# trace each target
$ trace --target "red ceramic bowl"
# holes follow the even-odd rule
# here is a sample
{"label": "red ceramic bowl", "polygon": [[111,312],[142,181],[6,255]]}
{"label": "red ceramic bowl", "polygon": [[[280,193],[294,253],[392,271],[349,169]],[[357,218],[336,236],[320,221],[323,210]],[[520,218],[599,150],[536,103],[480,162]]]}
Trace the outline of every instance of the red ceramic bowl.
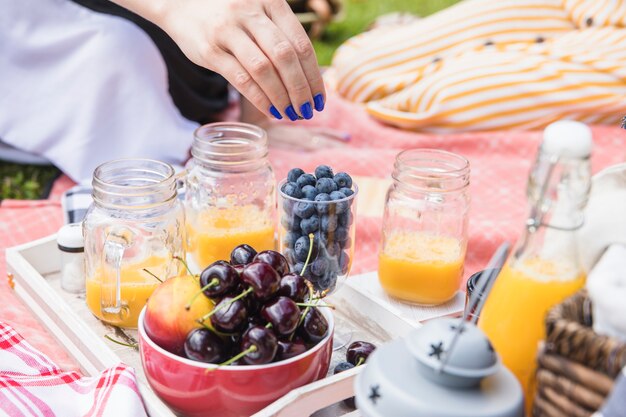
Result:
{"label": "red ceramic bowl", "polygon": [[249,416],[263,408],[294,389],[325,377],[328,371],[331,357],[334,322],[330,309],[320,309],[329,323],[329,332],[321,342],[301,355],[279,362],[264,365],[248,366],[227,366],[218,368],[214,365],[194,361],[177,356],[161,348],[148,338],[143,323],[145,308],[141,312],[138,322],[139,346],[143,368],[149,383],[156,394],[171,408],[176,412],[189,417],[201,417],[218,416],[222,417]]}

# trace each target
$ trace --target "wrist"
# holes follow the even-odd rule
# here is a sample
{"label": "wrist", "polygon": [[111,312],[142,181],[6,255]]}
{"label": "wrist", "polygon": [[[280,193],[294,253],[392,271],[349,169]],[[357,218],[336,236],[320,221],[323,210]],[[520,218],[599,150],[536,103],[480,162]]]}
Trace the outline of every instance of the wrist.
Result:
{"label": "wrist", "polygon": [[166,20],[169,4],[172,0],[151,0],[147,1],[141,0],[111,0],[115,3],[135,13],[160,27],[162,27]]}

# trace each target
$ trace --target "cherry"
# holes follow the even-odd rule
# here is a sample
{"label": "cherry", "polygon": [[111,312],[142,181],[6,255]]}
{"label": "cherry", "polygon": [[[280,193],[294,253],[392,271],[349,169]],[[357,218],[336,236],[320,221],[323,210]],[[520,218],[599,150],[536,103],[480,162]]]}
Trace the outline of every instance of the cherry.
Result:
{"label": "cherry", "polygon": [[320,342],[326,335],[328,331],[328,323],[322,313],[321,314],[317,308],[312,308],[305,311],[305,315],[298,329],[298,333],[305,341],[316,344]]}
{"label": "cherry", "polygon": [[261,310],[261,316],[271,324],[274,332],[281,336],[286,336],[294,332],[298,326],[300,315],[300,309],[293,300],[287,297],[281,296],[265,305]]}
{"label": "cherry", "polygon": [[273,267],[276,272],[282,277],[290,271],[289,264],[286,258],[280,253],[276,251],[270,250],[259,252],[254,258],[254,262],[263,262],[268,264]]}
{"label": "cherry", "polygon": [[291,358],[301,354],[305,352],[307,348],[304,342],[300,339],[295,339],[291,341],[287,340],[278,340],[278,346],[275,361],[279,361]]}
{"label": "cherry", "polygon": [[243,335],[241,341],[241,349],[242,353],[247,352],[243,357],[244,362],[251,365],[258,365],[271,362],[275,357],[278,347],[278,341],[272,330],[261,326],[252,326]]}
{"label": "cherry", "polygon": [[191,331],[185,340],[184,347],[185,356],[190,359],[208,363],[219,363],[223,361],[228,352],[228,348],[222,339],[210,330],[203,328],[198,328]]}
{"label": "cherry", "polygon": [[251,287],[256,297],[262,300],[266,300],[270,298],[278,291],[281,279],[277,272],[268,264],[263,262],[253,262],[245,267],[241,275],[242,281]]}
{"label": "cherry", "polygon": [[376,348],[376,346],[370,343],[362,341],[355,341],[349,346],[347,350],[346,357],[347,361],[356,366],[358,366],[365,362],[369,356]]}
{"label": "cherry", "polygon": [[230,257],[230,261],[232,265],[246,265],[252,263],[257,253],[252,247],[246,244],[242,244],[234,248],[231,253]]}
{"label": "cherry", "polygon": [[239,282],[239,275],[235,268],[225,261],[216,261],[203,270],[200,276],[199,282],[205,295],[210,298],[218,297],[225,294],[235,288]]}
{"label": "cherry", "polygon": [[233,302],[234,297],[226,296],[215,307],[215,313],[210,318],[211,323],[216,330],[226,333],[232,333],[243,328],[247,324],[248,314],[245,301],[240,299]]}
{"label": "cherry", "polygon": [[283,296],[288,297],[297,302],[301,302],[305,301],[309,291],[305,278],[297,274],[293,273],[289,273],[281,278],[279,290],[279,295]]}

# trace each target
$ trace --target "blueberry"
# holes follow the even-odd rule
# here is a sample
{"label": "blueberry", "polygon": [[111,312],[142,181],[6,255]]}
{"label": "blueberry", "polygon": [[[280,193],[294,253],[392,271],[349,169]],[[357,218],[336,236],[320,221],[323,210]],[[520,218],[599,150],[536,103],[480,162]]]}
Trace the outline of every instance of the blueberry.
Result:
{"label": "blueberry", "polygon": [[334,233],[334,237],[335,241],[340,242],[346,242],[349,236],[348,229],[344,227],[337,227],[337,228]]}
{"label": "blueberry", "polygon": [[352,186],[352,179],[348,174],[344,172],[339,172],[341,173],[336,174],[333,178],[339,188],[345,188],[343,187],[350,189]]}
{"label": "blueberry", "polygon": [[284,212],[289,216],[293,215],[293,208],[295,204],[295,201],[287,199],[285,199],[282,204]]}
{"label": "blueberry", "polygon": [[311,275],[310,270],[307,266],[307,268],[303,275],[302,271],[304,267],[304,262],[299,262],[293,266],[293,272],[306,278],[311,278]]}
{"label": "blueberry", "polygon": [[292,231],[288,231],[285,235],[284,240],[284,245],[288,248],[293,248],[295,243],[300,236],[300,233]]}
{"label": "blueberry", "polygon": [[296,232],[300,231],[300,224],[301,220],[302,219],[297,216],[294,215],[290,216],[282,216],[281,221],[282,226],[283,226],[286,230]]}
{"label": "blueberry", "polygon": [[332,179],[334,176],[332,169],[328,166],[324,165],[319,165],[315,170],[315,176],[316,176],[318,180],[322,178],[327,178]]}
{"label": "blueberry", "polygon": [[325,193],[329,194],[332,192],[337,190],[337,184],[330,178],[322,178],[317,180],[317,182],[316,187],[319,193]]}
{"label": "blueberry", "polygon": [[300,201],[296,203],[293,210],[294,214],[304,219],[308,219],[314,214],[316,213],[316,208],[314,204],[309,202]]}
{"label": "blueberry", "polygon": [[349,249],[351,247],[352,243],[352,241],[350,237],[349,237],[343,242],[341,242],[340,247],[341,245],[342,249]]}
{"label": "blueberry", "polygon": [[315,202],[317,202],[321,204],[316,204],[316,207],[319,214],[325,214],[329,212],[330,205],[328,204],[324,204],[325,202],[329,202],[330,198],[329,194],[325,193],[319,193],[315,198]]}
{"label": "blueberry", "polygon": [[287,195],[288,196],[299,199],[302,198],[302,192],[300,188],[296,183],[292,182],[287,182],[289,183],[284,184],[282,188],[283,193]]}
{"label": "blueberry", "polygon": [[302,169],[298,168],[294,168],[289,171],[287,178],[288,182],[296,182],[299,177],[305,173]]}
{"label": "blueberry", "polygon": [[[346,212],[348,210],[349,206],[348,202],[344,201],[343,201],[336,203],[335,212],[338,214]],[[346,198],[346,196],[342,193],[338,191],[334,191],[330,193],[330,197],[332,201],[341,200]]]}
{"label": "blueberry", "polygon": [[336,275],[332,273],[327,273],[329,274],[326,274],[317,281],[316,286],[317,290],[322,291],[327,291],[325,290],[331,291],[334,289],[336,282]]}
{"label": "blueberry", "polygon": [[[310,248],[310,241],[308,236],[302,236],[297,239],[294,245],[294,251],[296,259],[303,262],[306,261]],[[314,245],[312,253],[312,259],[316,254],[316,246]]]}
{"label": "blueberry", "polygon": [[333,374],[337,374],[346,371],[355,367],[354,365],[348,362],[340,362],[334,369]]}
{"label": "blueberry", "polygon": [[346,211],[338,216],[338,222],[340,226],[346,227],[350,226],[353,222],[353,216],[351,212],[350,211]]}
{"label": "blueberry", "polygon": [[318,194],[318,192],[314,185],[304,185],[306,186],[302,187],[302,192],[305,199],[313,201]]}
{"label": "blueberry", "polygon": [[298,186],[302,188],[303,187],[307,185],[315,186],[316,184],[316,179],[314,175],[310,174],[302,174],[296,181]]}
{"label": "blueberry", "polygon": [[328,234],[321,231],[319,231],[315,233],[314,238],[314,242],[319,246],[327,247],[328,243]]}
{"label": "blueberry", "polygon": [[326,233],[335,231],[337,228],[338,223],[338,219],[336,215],[330,214],[326,214],[321,216],[320,223],[320,229],[322,232],[326,232]]}
{"label": "blueberry", "polygon": [[310,217],[305,219],[302,219],[300,223],[300,227],[302,231],[302,233],[307,234],[316,232],[318,230],[320,222],[319,218],[317,214],[315,214]]}
{"label": "blueberry", "polygon": [[341,247],[338,242],[333,242],[326,245],[326,251],[330,257],[336,257],[340,254],[341,250]]}
{"label": "blueberry", "polygon": [[311,269],[312,274],[316,275],[317,276],[322,276],[327,272],[329,265],[329,264],[328,260],[324,257],[320,256],[312,262],[310,267]]}
{"label": "blueberry", "polygon": [[347,253],[342,251],[339,257],[339,267],[341,274],[346,274],[348,271],[350,264],[350,259]]}
{"label": "blueberry", "polygon": [[340,188],[338,191],[345,195],[347,197],[349,197],[354,194],[354,190],[353,192],[352,189],[343,187],[344,188]]}

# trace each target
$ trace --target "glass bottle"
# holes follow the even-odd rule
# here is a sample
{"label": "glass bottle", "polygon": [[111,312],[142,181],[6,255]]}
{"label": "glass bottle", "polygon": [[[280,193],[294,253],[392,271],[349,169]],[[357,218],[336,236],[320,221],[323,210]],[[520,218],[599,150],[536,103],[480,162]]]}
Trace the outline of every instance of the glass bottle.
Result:
{"label": "glass bottle", "polygon": [[183,244],[185,219],[182,205],[178,199],[174,169],[169,164],[149,159],[123,159],[104,163],[95,169],[93,179],[93,203],[89,209],[83,222],[86,274],[86,302],[93,314],[105,322],[122,327],[136,328],[139,315],[147,300],[161,280],[178,275],[181,270],[180,264],[173,256],[184,257]]}
{"label": "glass bottle", "polygon": [[232,249],[238,245],[246,243],[258,251],[275,249],[275,177],[268,160],[268,145],[266,132],[259,127],[242,123],[214,123],[199,127],[195,132],[191,158],[187,165],[185,204],[187,220],[187,250],[196,269],[200,270],[217,260],[229,260]]}
{"label": "glass bottle", "polygon": [[584,286],[585,276],[579,261],[575,233],[583,224],[583,209],[587,201],[591,184],[590,158],[592,143],[591,131],[584,124],[571,121],[560,121],[552,124],[545,129],[543,142],[528,181],[527,195],[530,206],[530,214],[521,238],[497,279],[487,299],[479,320],[479,325],[488,336],[507,367],[516,375],[526,394],[527,410],[531,409],[533,393],[536,355],[538,343],[545,338],[544,318],[549,309]]}
{"label": "glass bottle", "polygon": [[452,299],[460,287],[468,238],[467,231],[470,200],[469,190],[470,164],[464,157],[449,152],[430,149],[414,149],[402,152],[397,156],[392,177],[394,181],[387,194],[383,223],[382,248],[379,257],[379,280],[385,291],[392,296],[410,302],[426,305],[440,304]]}

